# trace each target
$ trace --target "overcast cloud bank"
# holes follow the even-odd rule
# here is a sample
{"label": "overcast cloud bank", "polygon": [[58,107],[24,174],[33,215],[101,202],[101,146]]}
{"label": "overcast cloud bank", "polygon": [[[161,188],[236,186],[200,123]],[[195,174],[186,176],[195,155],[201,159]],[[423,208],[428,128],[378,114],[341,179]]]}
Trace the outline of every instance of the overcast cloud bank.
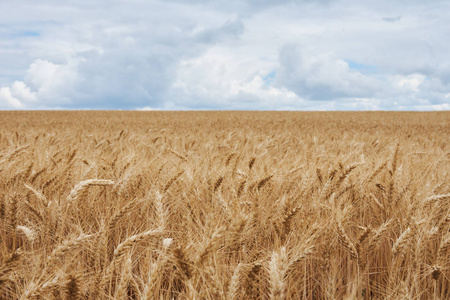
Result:
{"label": "overcast cloud bank", "polygon": [[352,1],[348,0],[328,1],[269,1],[244,0],[146,1],[141,0],[123,1],[21,1],[0,2],[0,109],[252,109],[285,110],[450,110],[450,28],[447,23],[450,4],[446,1]]}

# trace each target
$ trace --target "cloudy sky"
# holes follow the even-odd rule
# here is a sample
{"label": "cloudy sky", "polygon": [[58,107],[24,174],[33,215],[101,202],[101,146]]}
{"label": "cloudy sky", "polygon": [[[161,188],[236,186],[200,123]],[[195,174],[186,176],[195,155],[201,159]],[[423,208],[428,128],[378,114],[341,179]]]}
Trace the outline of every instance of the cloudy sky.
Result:
{"label": "cloudy sky", "polygon": [[450,1],[388,0],[360,1],[352,0],[132,0],[19,0],[0,2],[0,109],[172,109],[350,110],[450,110],[450,30],[449,21]]}

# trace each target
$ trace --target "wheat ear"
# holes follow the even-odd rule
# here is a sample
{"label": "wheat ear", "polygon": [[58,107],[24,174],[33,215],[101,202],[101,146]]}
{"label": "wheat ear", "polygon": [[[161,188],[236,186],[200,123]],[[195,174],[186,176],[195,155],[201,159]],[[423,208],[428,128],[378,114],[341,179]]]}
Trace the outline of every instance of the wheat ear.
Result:
{"label": "wheat ear", "polygon": [[65,287],[66,291],[66,299],[69,300],[76,300],[80,298],[80,294],[79,287],[78,283],[79,279],[78,277],[73,275],[69,275],[68,278],[67,283]]}
{"label": "wheat ear", "polygon": [[205,260],[208,254],[216,247],[226,228],[224,227],[220,227],[214,231],[209,239],[202,244],[202,247],[200,252],[198,253],[195,261],[196,265],[201,266]]}
{"label": "wheat ear", "polygon": [[122,258],[128,249],[130,249],[134,244],[152,236],[156,236],[161,234],[164,232],[160,229],[153,230],[149,230],[129,237],[124,241],[118,245],[114,251],[113,258],[106,270],[106,271],[102,278],[99,285],[103,288],[105,284],[111,280],[116,269],[117,269]]}
{"label": "wheat ear", "polygon": [[114,256],[117,260],[118,259],[124,255],[125,251],[131,247],[135,244],[143,240],[154,236],[160,235],[164,232],[161,229],[157,228],[158,229],[149,230],[129,237],[124,241],[118,245],[114,251]]}
{"label": "wheat ear", "polygon": [[67,253],[77,248],[77,247],[88,239],[94,236],[94,234],[88,235],[81,233],[78,237],[71,239],[65,241],[52,251],[52,252],[47,258],[46,262],[47,268],[48,268],[54,264],[58,259]]}
{"label": "wheat ear", "polygon": [[339,222],[337,227],[337,231],[340,243],[349,254],[354,261],[358,261],[358,253],[356,248],[354,244],[345,232],[341,223]]}
{"label": "wheat ear", "polygon": [[121,276],[120,281],[115,294],[114,299],[126,299],[127,295],[128,285],[132,276],[132,261],[131,254],[128,252],[125,259]]}
{"label": "wheat ear", "polygon": [[432,196],[428,197],[423,201],[424,205],[431,205],[437,202],[445,199],[450,198],[450,192],[449,194],[437,195]]}
{"label": "wheat ear", "polygon": [[31,186],[26,184],[24,186],[33,193],[36,197],[36,198],[40,200],[43,205],[47,206],[48,204],[48,202],[45,196],[40,192]]}
{"label": "wheat ear", "polygon": [[438,252],[438,256],[439,258],[443,258],[447,257],[446,254],[447,252],[450,248],[450,234],[448,234],[446,238],[441,242]]}
{"label": "wheat ear", "polygon": [[228,287],[228,291],[227,295],[229,299],[233,300],[238,299],[239,294],[239,290],[241,283],[240,277],[241,269],[245,266],[241,263],[239,263],[237,267],[235,269],[232,276]]}
{"label": "wheat ear", "polygon": [[273,252],[271,259],[269,263],[270,288],[270,293],[269,298],[272,300],[281,299],[279,300],[285,299],[285,288],[286,290],[285,279],[286,273],[289,267],[288,256],[287,252],[285,247],[282,247],[279,252]]}
{"label": "wheat ear", "polygon": [[411,229],[409,226],[399,237],[394,244],[392,248],[392,253],[396,256],[409,246],[410,243],[412,238]]}
{"label": "wheat ear", "polygon": [[76,185],[74,187],[71,191],[67,199],[68,202],[74,201],[78,198],[85,192],[86,192],[87,188],[91,186],[109,186],[114,185],[114,181],[110,180],[102,179],[89,179],[80,182]]}
{"label": "wheat ear", "polygon": [[17,230],[22,232],[29,242],[32,243],[35,241],[38,236],[38,235],[35,230],[29,228],[25,226],[18,225],[16,228]]}
{"label": "wheat ear", "polygon": [[17,265],[22,254],[18,251],[16,251],[10,255],[0,267],[0,284],[8,280],[10,274],[14,269]]}
{"label": "wheat ear", "polygon": [[114,230],[117,223],[122,217],[131,211],[132,211],[135,206],[138,202],[139,200],[137,199],[135,199],[129,202],[125,205],[116,213],[113,216],[109,222],[107,226],[107,232],[110,233]]}
{"label": "wheat ear", "polygon": [[384,235],[384,234],[388,229],[392,221],[393,220],[388,220],[388,221],[382,224],[378,229],[374,235],[369,239],[367,253],[370,253],[374,251],[378,246],[381,239]]}

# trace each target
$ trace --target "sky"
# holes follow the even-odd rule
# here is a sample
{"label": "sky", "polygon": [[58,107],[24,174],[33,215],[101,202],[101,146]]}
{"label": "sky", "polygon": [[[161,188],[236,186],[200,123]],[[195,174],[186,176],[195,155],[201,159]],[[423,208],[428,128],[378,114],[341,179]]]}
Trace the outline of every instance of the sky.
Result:
{"label": "sky", "polygon": [[450,1],[388,0],[365,1],[349,0],[144,0],[19,0],[0,2],[0,110],[39,109],[113,109],[136,110],[415,110],[450,110]]}

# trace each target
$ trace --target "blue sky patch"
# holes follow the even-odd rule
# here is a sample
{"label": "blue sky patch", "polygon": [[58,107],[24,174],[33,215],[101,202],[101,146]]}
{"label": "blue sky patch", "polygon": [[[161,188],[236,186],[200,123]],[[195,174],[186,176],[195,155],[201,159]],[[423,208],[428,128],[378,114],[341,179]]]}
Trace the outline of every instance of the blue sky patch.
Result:
{"label": "blue sky patch", "polygon": [[362,73],[369,74],[378,72],[377,71],[377,67],[373,65],[368,65],[356,62],[356,61],[349,60],[345,60],[347,63],[350,69],[356,70]]}
{"label": "blue sky patch", "polygon": [[266,86],[270,86],[273,82],[276,76],[276,71],[273,71],[271,72],[266,75],[262,77],[264,81],[264,85]]}
{"label": "blue sky patch", "polygon": [[36,37],[40,36],[40,33],[35,31],[25,31],[21,32],[22,37],[23,36],[30,37]]}

